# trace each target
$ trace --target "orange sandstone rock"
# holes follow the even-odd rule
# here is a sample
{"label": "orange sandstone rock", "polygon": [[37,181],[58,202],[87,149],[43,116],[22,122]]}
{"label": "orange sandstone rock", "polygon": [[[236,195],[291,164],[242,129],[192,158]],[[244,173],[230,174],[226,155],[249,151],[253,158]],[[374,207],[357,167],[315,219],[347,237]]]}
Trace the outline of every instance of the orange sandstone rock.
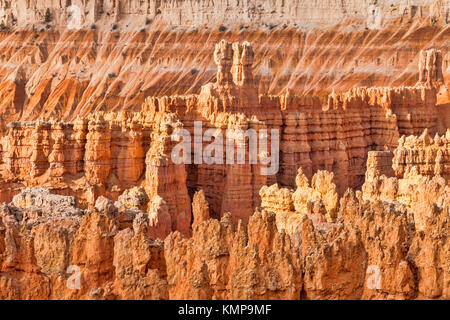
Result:
{"label": "orange sandstone rock", "polygon": [[172,229],[172,218],[169,212],[167,204],[160,196],[156,195],[151,199],[148,210],[150,234],[153,238],[157,238],[164,239],[171,233]]}
{"label": "orange sandstone rock", "polygon": [[[448,134],[432,136],[442,127],[436,106],[439,87],[445,86],[445,56],[437,50],[422,51],[419,56],[419,84],[410,88],[415,77],[396,69],[397,81],[388,76],[366,77],[360,69],[374,64],[381,71],[381,63],[372,52],[355,61],[350,38],[360,36],[364,45],[381,33],[368,30],[366,36],[350,32],[342,39],[334,39],[335,47],[350,46],[342,56],[308,49],[307,43],[320,49],[329,39],[326,32],[307,36],[290,29],[272,32],[266,45],[257,47],[233,34],[220,36],[196,30],[197,41],[186,33],[175,39],[172,32],[158,33],[158,40],[144,32],[128,34],[127,48],[121,43],[123,35],[82,31],[66,34],[63,42],[59,33],[43,32],[40,47],[25,33],[0,35],[1,56],[0,69],[5,78],[0,79],[0,131],[7,129],[0,141],[0,200],[11,203],[0,205],[0,299],[448,299],[450,294],[448,232],[450,190],[448,184]],[[263,164],[177,162],[171,155],[175,148],[174,133],[182,128],[193,134],[195,121],[202,121],[202,135],[209,129],[222,134],[231,129],[235,139],[245,130],[279,130],[279,172],[262,175]],[[176,58],[166,43],[204,41],[214,41],[192,57],[191,49]],[[395,52],[389,65],[410,68],[421,45],[414,45],[410,52]],[[270,46],[286,34],[294,41],[287,56]],[[341,76],[327,69],[335,66],[336,61],[351,61],[353,71]],[[237,140],[234,157],[241,146],[248,154],[251,139]],[[325,97],[308,94],[331,86],[338,89]],[[18,35],[29,53],[10,47]],[[179,76],[193,60],[202,68]],[[425,35],[441,44],[437,27]],[[115,19],[120,22],[123,6],[114,6]],[[153,97],[148,95],[197,92],[197,94]],[[255,34],[242,31],[242,38],[259,39]],[[266,151],[257,154],[258,161],[267,157],[272,141]],[[390,85],[386,87],[361,87],[356,85]],[[367,28],[380,28],[375,19]],[[145,7],[144,1],[141,9],[153,12],[156,8]],[[66,41],[73,41],[68,50],[64,49]],[[276,79],[271,78],[272,69],[277,71]],[[24,8],[21,0],[14,8]],[[406,42],[412,41],[399,30]],[[294,67],[281,61],[292,60]]]}
{"label": "orange sandstone rock", "polygon": [[195,228],[195,226],[205,221],[210,219],[209,205],[205,197],[203,190],[200,190],[194,194],[192,205],[193,219],[192,228]]}
{"label": "orange sandstone rock", "polygon": [[202,223],[193,230],[193,238],[188,240],[181,238],[179,233],[174,233],[165,240],[165,255],[168,266],[167,272],[170,289],[169,294],[171,299],[265,299],[269,298],[290,299],[299,298],[301,289],[301,266],[298,252],[285,235],[279,234],[276,230],[274,214],[262,213],[257,213],[250,219],[248,229],[248,239],[240,224],[237,228],[232,223],[230,215],[225,215],[220,222],[216,220],[210,220]]}
{"label": "orange sandstone rock", "polygon": [[439,175],[448,180],[450,176],[450,169],[449,164],[450,160],[449,151],[450,130],[448,128],[446,135],[439,136],[437,133],[433,138],[429,136],[429,131],[425,129],[421,136],[407,136],[409,137],[402,136],[399,141],[399,145],[394,152],[394,160],[393,165],[396,175],[401,177],[408,170],[415,166],[420,174],[430,176]]}
{"label": "orange sandstone rock", "polygon": [[423,49],[420,53],[419,66],[419,80],[417,85],[422,85],[439,87],[444,84],[444,78],[442,70],[443,62],[442,52],[438,50],[433,49],[425,51]]}

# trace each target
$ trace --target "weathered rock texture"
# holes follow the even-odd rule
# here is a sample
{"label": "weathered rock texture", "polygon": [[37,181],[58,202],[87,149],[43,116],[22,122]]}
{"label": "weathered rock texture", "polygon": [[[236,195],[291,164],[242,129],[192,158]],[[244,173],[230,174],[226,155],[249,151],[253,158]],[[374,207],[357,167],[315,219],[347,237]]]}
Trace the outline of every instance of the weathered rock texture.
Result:
{"label": "weathered rock texture", "polygon": [[[339,202],[335,191],[325,193],[322,185],[332,183],[333,174],[319,171],[313,178],[312,188],[301,170],[297,177],[297,190],[280,189],[276,186],[261,188],[262,206],[250,218],[247,228],[242,224],[234,224],[230,213],[220,219],[195,220],[190,239],[177,231],[167,236],[164,241],[154,240],[155,224],[146,212],[136,209],[120,209],[120,205],[99,197],[95,208],[85,211],[75,208],[74,198],[53,195],[45,188],[28,189],[16,196],[10,204],[0,206],[0,295],[2,299],[450,299],[449,194],[448,182],[440,176],[430,177],[419,175],[415,167],[401,179],[375,174],[365,182],[362,192],[349,189]],[[206,217],[204,195],[197,193],[193,205],[195,217]],[[170,219],[167,207],[154,199],[151,210],[159,210],[158,223],[164,213]]]}
{"label": "weathered rock texture", "polygon": [[441,51],[440,52],[434,49],[420,52],[419,65],[419,81],[417,85],[423,85],[439,87],[444,84],[444,78],[442,70],[443,63],[442,60],[443,59]]}
{"label": "weathered rock texture", "polygon": [[[323,104],[318,96],[296,94],[289,89],[277,96],[257,93],[252,67],[255,61],[254,49],[249,42],[231,44],[224,39],[215,46],[214,59],[217,65],[216,81],[204,85],[198,95],[191,95],[147,98],[138,112],[97,112],[71,122],[56,121],[12,122],[8,125],[8,131],[1,141],[0,175],[4,186],[0,190],[1,199],[8,201],[24,187],[47,186],[57,193],[76,196],[83,207],[93,205],[99,196],[106,196],[116,200],[124,192],[120,199],[125,207],[146,210],[147,203],[156,196],[162,199],[170,216],[171,228],[163,227],[158,234],[177,230],[188,237],[192,220],[191,199],[196,190],[203,190],[212,217],[219,218],[229,211],[235,224],[242,220],[245,226],[250,216],[260,203],[259,191],[262,186],[277,183],[286,187],[294,187],[297,170],[301,167],[308,180],[320,169],[335,173],[336,195],[343,195],[348,187],[357,188],[363,185],[367,153],[372,150],[395,150],[401,135],[421,134],[425,129],[432,134],[438,131],[435,86],[355,88],[343,93],[332,92]],[[202,150],[198,151],[196,138],[190,140],[193,155],[186,161],[177,161],[171,156],[182,137],[179,132],[202,135]],[[268,131],[267,153],[250,154],[251,138],[246,139],[242,134],[243,130]],[[210,141],[220,135],[227,138],[222,140],[223,154],[214,155],[212,163],[200,158],[210,147]],[[447,143],[440,152],[436,150],[436,173],[446,172]],[[278,155],[280,169],[268,174],[264,173],[278,160],[273,157],[271,165],[264,164],[266,155]],[[228,138],[234,139],[233,164],[226,163]],[[329,180],[316,185],[313,178],[313,188],[327,189]],[[159,221],[158,205],[152,206],[154,221]],[[245,151],[244,163],[238,161],[240,149]],[[257,164],[249,164],[252,155]],[[142,187],[139,192],[131,187]],[[165,226],[170,221],[163,217]]]}
{"label": "weathered rock texture", "polygon": [[415,136],[402,136],[399,142],[399,146],[395,149],[393,167],[397,176],[401,176],[415,167],[418,172],[423,175],[430,176],[437,175],[441,176],[447,180],[450,178],[450,129],[447,129],[446,134],[441,136],[437,134],[433,138],[429,136],[428,130],[425,130],[419,137]]}
{"label": "weathered rock texture", "polygon": [[[0,203],[0,274],[0,299],[450,299],[449,212],[449,67],[449,0],[351,1],[324,0],[262,1],[85,0],[57,1],[0,1]],[[267,148],[251,154],[252,132],[267,133]],[[193,154],[179,154],[181,139]],[[230,139],[233,143],[230,155],[224,152]],[[204,139],[183,140],[196,134]]]}
{"label": "weathered rock texture", "polygon": [[[75,21],[87,26],[97,22],[129,22],[133,19],[139,19],[141,23],[147,18],[158,18],[172,25],[189,25],[196,26],[206,24],[216,24],[225,22],[238,23],[261,23],[265,22],[282,23],[292,23],[300,21],[304,24],[332,25],[347,19],[362,20],[371,28],[381,27],[386,20],[397,18],[429,18],[436,22],[441,20],[448,23],[448,14],[450,7],[448,0],[439,1],[425,0],[399,1],[381,0],[377,1],[369,0],[358,1],[344,0],[323,0],[311,2],[301,0],[283,1],[271,1],[257,0],[245,2],[216,0],[211,2],[205,2],[193,0],[182,1],[162,0],[123,0],[111,1],[107,0],[67,1],[47,2],[43,0],[39,1],[15,0],[17,1],[1,1],[0,6],[0,19],[5,25],[24,26],[28,24],[49,23],[54,21],[61,25],[73,25]],[[75,9],[80,9],[79,16],[73,17]],[[50,18],[46,12],[49,8]]]}
{"label": "weathered rock texture", "polygon": [[[60,1],[17,0],[13,1],[0,1],[0,50],[0,128],[4,131],[8,122],[58,119],[71,122],[78,116],[86,116],[94,111],[138,111],[148,95],[158,96],[197,93],[202,85],[215,77],[217,69],[212,53],[216,43],[223,39],[233,43],[247,41],[259,44],[254,59],[254,75],[259,93],[279,95],[284,89],[292,89],[296,94],[319,93],[322,97],[333,89],[345,91],[355,86],[412,86],[418,81],[417,74],[419,70],[423,80],[440,68],[449,86],[449,0],[352,1],[332,0],[308,1],[267,1],[263,0],[241,1],[194,1],[118,0]],[[67,30],[67,23],[74,12],[69,6],[80,7],[81,30]],[[443,107],[450,102],[447,90],[441,97]],[[51,22],[44,21],[47,7],[51,14]],[[432,48],[442,51],[440,55],[430,53]],[[441,61],[441,66],[432,64]]]}

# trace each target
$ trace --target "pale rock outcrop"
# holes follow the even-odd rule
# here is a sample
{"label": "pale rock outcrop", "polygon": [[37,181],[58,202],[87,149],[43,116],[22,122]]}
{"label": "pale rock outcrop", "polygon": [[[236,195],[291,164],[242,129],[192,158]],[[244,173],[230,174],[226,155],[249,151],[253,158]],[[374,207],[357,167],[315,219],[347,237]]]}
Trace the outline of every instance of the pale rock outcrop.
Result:
{"label": "pale rock outcrop", "polygon": [[419,66],[419,80],[416,86],[424,85],[430,87],[434,87],[438,88],[442,85],[444,85],[444,78],[442,69],[443,65],[443,59],[442,52],[438,50],[434,49],[424,50],[420,51]]}
{"label": "pale rock outcrop", "polygon": [[336,186],[333,181],[334,176],[332,173],[324,171],[318,171],[313,177],[311,187],[310,187],[301,169],[299,169],[296,180],[297,184],[297,188],[292,196],[296,212],[305,214],[308,211],[307,206],[309,201],[313,202],[318,200],[322,201],[325,207],[326,219],[330,222],[335,220],[339,199],[336,190]]}
{"label": "pale rock outcrop", "polygon": [[117,207],[115,206],[113,201],[103,196],[101,196],[97,198],[94,208],[99,212],[102,212],[108,215],[112,215],[117,212]]}
{"label": "pale rock outcrop", "polygon": [[403,136],[400,138],[398,147],[394,151],[393,167],[397,177],[402,177],[404,173],[414,168],[415,166],[419,174],[429,176],[439,175],[448,180],[450,177],[450,129],[447,129],[446,134],[441,136],[437,134],[433,138],[429,136],[429,131],[425,130],[420,136]]}
{"label": "pale rock outcrop", "polygon": [[145,211],[147,208],[147,204],[149,201],[149,199],[146,193],[144,188],[140,187],[135,187],[124,191],[124,193],[120,196],[119,196],[118,200],[121,204],[127,208],[132,208],[139,209]]}
{"label": "pale rock outcrop", "polygon": [[12,205],[21,209],[36,209],[41,211],[43,215],[79,215],[79,216],[83,215],[83,211],[77,208],[77,201],[75,197],[71,196],[62,196],[53,194],[46,188],[39,187],[37,188],[30,188],[22,190],[22,192],[12,198]]}
{"label": "pale rock outcrop", "polygon": [[276,222],[277,228],[280,232],[284,232],[291,234],[295,232],[301,220],[302,214],[301,212],[294,210],[293,191],[286,188],[279,188],[278,184],[275,184],[269,187],[263,186],[260,191],[261,203],[261,208],[269,212],[276,212]]}
{"label": "pale rock outcrop", "polygon": [[148,205],[148,218],[149,222],[150,234],[154,239],[158,238],[160,239],[164,239],[171,233],[172,229],[172,218],[169,212],[168,205],[160,196],[156,195],[151,200]]}
{"label": "pale rock outcrop", "polygon": [[202,189],[194,194],[192,205],[193,220],[192,227],[193,229],[198,225],[205,221],[209,220],[210,218],[210,214],[209,205],[207,201],[204,193]]}
{"label": "pale rock outcrop", "polygon": [[290,235],[297,236],[303,222],[303,217],[307,215],[312,221],[315,227],[320,227],[334,221],[337,216],[339,198],[333,180],[333,174],[325,171],[319,171],[313,177],[312,187],[310,187],[308,180],[300,167],[296,179],[297,188],[295,191],[285,188],[281,188],[276,184],[269,187],[263,186],[260,191],[261,201],[261,208],[270,212],[275,212],[277,225],[279,232],[285,232]]}

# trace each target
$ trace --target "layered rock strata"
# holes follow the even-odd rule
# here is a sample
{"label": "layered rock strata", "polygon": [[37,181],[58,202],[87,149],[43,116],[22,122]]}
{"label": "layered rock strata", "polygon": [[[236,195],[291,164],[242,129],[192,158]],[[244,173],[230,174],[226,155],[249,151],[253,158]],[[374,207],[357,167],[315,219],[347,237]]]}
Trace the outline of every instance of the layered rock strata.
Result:
{"label": "layered rock strata", "polygon": [[450,63],[449,42],[450,0],[367,1],[331,0],[304,1],[90,0],[78,1],[0,0],[0,203],[0,299],[450,299],[449,212],[449,82]]}
{"label": "layered rock strata", "polygon": [[[301,168],[308,179],[318,170],[327,170],[334,173],[337,193],[342,196],[348,187],[357,188],[363,184],[368,150],[395,150],[401,135],[420,134],[425,129],[432,134],[437,131],[436,88],[425,86],[390,88],[355,88],[347,92],[330,94],[324,105],[318,96],[297,96],[290,89],[278,96],[264,94],[258,95],[252,71],[255,53],[249,42],[231,44],[223,40],[216,45],[214,54],[217,70],[216,82],[205,84],[198,95],[147,98],[139,112],[93,113],[89,117],[72,122],[50,121],[26,122],[10,122],[6,136],[2,138],[2,152],[0,172],[4,185],[0,192],[2,199],[9,201],[22,187],[47,185],[57,193],[77,195],[82,206],[94,205],[98,196],[106,196],[115,200],[126,190],[136,186],[144,187],[148,199],[160,196],[168,208],[173,231],[178,230],[185,235],[189,235],[192,218],[190,201],[197,190],[203,189],[212,217],[218,218],[230,211],[235,225],[242,219],[245,226],[251,214],[260,203],[259,191],[262,186],[277,183],[284,187],[294,187],[297,169]],[[179,152],[180,142],[190,151],[188,158],[177,161],[172,154]],[[267,139],[261,140],[262,131]],[[232,149],[228,150],[230,140]]]}
{"label": "layered rock strata", "polygon": [[[233,43],[246,41],[262,44],[254,56],[254,76],[259,94],[280,95],[284,89],[292,89],[298,96],[305,93],[325,95],[334,89],[344,91],[354,87],[413,86],[417,81],[417,72],[423,81],[428,73],[440,70],[448,77],[450,56],[448,42],[449,0],[353,1],[321,0],[312,2],[308,1],[176,1],[139,0],[107,1],[40,1],[18,0],[0,2],[0,132],[5,133],[7,123],[14,121],[57,120],[74,121],[78,115],[85,117],[95,111],[137,111],[148,96],[198,93],[202,85],[214,78],[217,68],[212,53],[216,43],[223,39]],[[450,99],[447,90],[440,95],[441,107],[445,110]],[[440,55],[430,53],[441,50]]]}
{"label": "layered rock strata", "polygon": [[428,18],[436,23],[438,22],[449,23],[448,16],[450,8],[449,0],[437,1],[426,0],[396,1],[382,0],[378,1],[322,0],[311,3],[303,0],[295,0],[287,2],[279,1],[268,2],[261,0],[246,2],[217,0],[210,2],[206,2],[191,0],[186,1],[158,0],[129,0],[107,1],[103,0],[71,1],[62,1],[54,2],[18,0],[14,1],[1,1],[0,6],[0,20],[6,25],[23,27],[29,24],[47,23],[56,22],[60,25],[72,27],[78,24],[86,26],[97,22],[108,23],[129,22],[136,19],[143,23],[146,18],[163,20],[170,25],[186,25],[197,26],[205,24],[217,24],[227,22],[236,23],[286,23],[293,24],[299,21],[304,25],[312,24],[323,25],[331,25],[347,20],[363,21],[369,28],[380,28],[387,21],[391,19],[411,19]]}

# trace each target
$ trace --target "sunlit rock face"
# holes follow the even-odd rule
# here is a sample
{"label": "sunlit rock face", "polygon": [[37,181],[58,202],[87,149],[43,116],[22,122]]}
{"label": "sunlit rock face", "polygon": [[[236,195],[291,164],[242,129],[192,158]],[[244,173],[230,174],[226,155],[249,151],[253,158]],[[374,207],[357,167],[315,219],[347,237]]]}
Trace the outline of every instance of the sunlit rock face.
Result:
{"label": "sunlit rock face", "polygon": [[[8,122],[56,119],[72,122],[78,116],[86,116],[94,111],[138,111],[146,97],[198,93],[204,84],[213,80],[216,75],[217,67],[212,54],[217,43],[224,39],[233,43],[247,41],[254,44],[253,73],[258,93],[278,95],[286,89],[291,89],[297,94],[318,93],[322,98],[334,89],[340,93],[354,87],[395,86],[414,86],[419,79],[426,82],[429,73],[434,75],[429,83],[443,80],[437,73],[441,69],[448,88],[450,60],[448,30],[450,1],[331,1],[163,1],[31,1],[0,1],[0,30],[0,98],[0,128],[4,131]],[[443,90],[439,96],[440,109],[446,109],[450,99],[447,91]],[[68,28],[67,24],[73,24],[79,20],[78,28]],[[50,14],[47,20],[47,8]]]}
{"label": "sunlit rock face", "polygon": [[[15,196],[12,202],[0,206],[0,294],[3,299],[449,299],[449,240],[449,182],[440,176],[423,176],[414,169],[399,178],[380,174],[384,155],[377,156],[372,154],[363,191],[348,190],[339,200],[332,181],[335,175],[324,170],[313,176],[312,185],[300,169],[296,178],[297,190],[274,186],[261,188],[262,205],[250,218],[247,226],[233,223],[232,213],[225,214],[220,220],[208,218],[207,203],[203,192],[196,193],[192,206],[195,220],[192,226],[192,235],[184,235],[178,231],[169,234],[163,231],[171,219],[167,206],[160,197],[152,199],[150,212],[125,208],[121,200],[115,203],[100,196],[94,208],[87,210],[78,209],[74,197],[55,195],[45,188],[30,188]],[[82,275],[76,288],[71,282],[77,274]],[[323,185],[332,183],[332,188],[327,191]],[[130,191],[125,196],[130,199]]]}
{"label": "sunlit rock face", "polygon": [[347,19],[364,21],[366,26],[370,28],[381,28],[386,20],[398,18],[408,19],[430,17],[436,23],[441,20],[448,24],[449,1],[417,0],[408,1],[396,0],[365,0],[361,1],[343,0],[324,0],[309,2],[300,0],[284,1],[273,1],[255,0],[242,2],[237,0],[228,1],[222,0],[216,0],[209,2],[190,0],[184,1],[158,0],[105,0],[39,1],[15,0],[17,1],[2,1],[1,6],[0,19],[4,24],[22,26],[34,23],[56,21],[63,25],[75,26],[79,25],[83,26],[98,22],[130,22],[132,18],[144,21],[148,19],[160,19],[173,26],[185,25],[196,26],[207,24],[217,24],[226,22],[237,23],[279,23],[324,26],[334,25]]}
{"label": "sunlit rock face", "polygon": [[[45,185],[57,192],[76,196],[83,207],[93,206],[100,195],[121,201],[124,206],[154,213],[156,221],[160,209],[149,204],[155,196],[160,196],[171,219],[163,219],[168,231],[179,231],[187,237],[191,234],[191,225],[194,220],[191,204],[194,193],[202,189],[210,212],[199,216],[219,218],[229,211],[235,224],[241,220],[246,226],[254,210],[261,204],[260,187],[277,183],[283,187],[294,187],[299,167],[319,193],[327,193],[334,177],[336,197],[343,195],[348,188],[360,188],[364,182],[369,151],[393,151],[397,146],[403,147],[404,135],[422,134],[435,134],[439,130],[436,106],[436,81],[427,84],[420,81],[415,87],[368,87],[354,88],[344,92],[331,92],[325,100],[313,95],[297,95],[293,90],[286,90],[279,95],[258,94],[253,73],[255,50],[251,42],[233,43],[222,40],[216,44],[213,54],[217,69],[216,81],[203,85],[198,94],[146,98],[138,112],[92,112],[86,118],[80,115],[73,121],[64,122],[60,120],[17,121],[7,124],[7,132],[1,140],[2,150],[0,173],[5,184],[0,193],[7,202],[22,188]],[[179,162],[172,156],[179,146],[178,139],[173,138],[181,129],[192,135],[198,130],[203,135],[212,129],[223,137],[220,148],[226,152],[216,155],[212,163],[191,160]],[[228,134],[233,131],[236,139],[239,130],[275,132],[278,138],[268,137],[266,151],[279,157],[270,163],[264,165],[262,150],[258,151],[256,163],[237,163],[241,148],[250,158],[252,139],[236,140],[237,147],[232,150],[234,163],[228,163]],[[436,174],[446,171],[446,143],[439,136],[436,141]],[[196,139],[190,139],[190,149],[202,155],[211,143],[201,138],[201,151],[196,151]],[[333,173],[333,177],[321,178],[316,173],[325,170]],[[396,151],[396,161],[401,165],[409,160],[397,159],[403,151]],[[276,163],[276,170],[267,175],[263,172]],[[329,218],[334,215],[326,205]]]}
{"label": "sunlit rock face", "polygon": [[[166,0],[0,1],[0,283],[0,299],[450,299],[449,248],[450,104],[449,0],[309,1],[172,1]],[[267,149],[256,153],[252,164],[252,138],[239,140],[239,132],[266,132]],[[193,152],[191,161],[178,161],[180,132],[193,138],[186,143]],[[235,139],[231,154],[236,160],[244,149],[244,162],[228,163],[227,142],[218,136]],[[205,151],[209,151],[215,162],[205,162]],[[194,140],[194,132],[209,139]]]}

